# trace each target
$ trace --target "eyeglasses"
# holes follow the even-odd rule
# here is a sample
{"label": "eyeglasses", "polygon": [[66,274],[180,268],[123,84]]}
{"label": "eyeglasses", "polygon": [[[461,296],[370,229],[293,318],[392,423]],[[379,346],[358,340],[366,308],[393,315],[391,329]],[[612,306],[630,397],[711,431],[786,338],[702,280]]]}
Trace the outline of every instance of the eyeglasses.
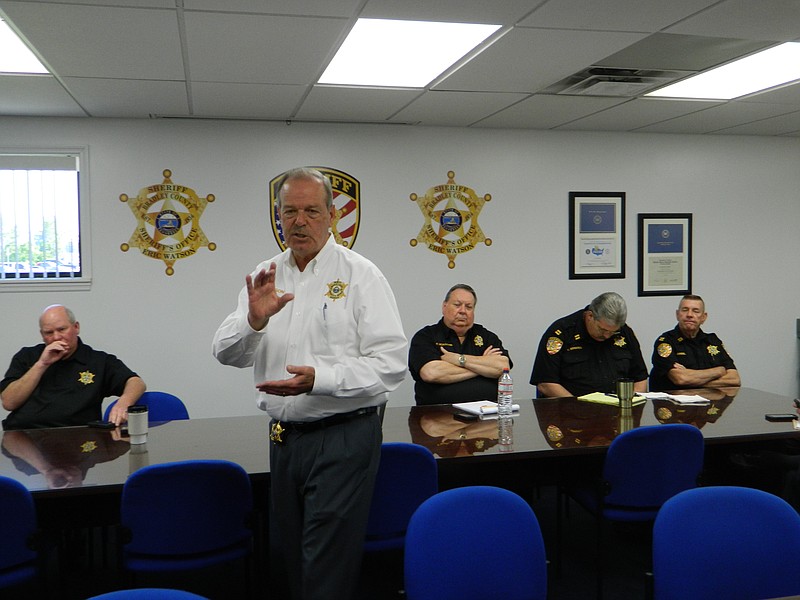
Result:
{"label": "eyeglasses", "polygon": [[609,329],[605,328],[600,324],[600,320],[591,312],[592,319],[595,323],[595,327],[599,330],[600,333],[607,337],[612,337],[620,333],[619,329]]}

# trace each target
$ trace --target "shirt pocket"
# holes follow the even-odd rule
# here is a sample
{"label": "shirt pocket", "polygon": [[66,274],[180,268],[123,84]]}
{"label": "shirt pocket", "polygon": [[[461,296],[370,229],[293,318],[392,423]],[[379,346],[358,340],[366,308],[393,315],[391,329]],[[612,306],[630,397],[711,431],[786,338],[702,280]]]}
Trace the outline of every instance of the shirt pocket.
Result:
{"label": "shirt pocket", "polygon": [[564,380],[578,381],[584,379],[589,376],[589,356],[587,352],[581,351],[569,351],[562,357],[561,366],[562,376]]}
{"label": "shirt pocket", "polygon": [[355,329],[350,312],[345,303],[328,301],[322,304],[320,315],[322,334],[318,340],[319,346],[315,351],[321,355],[331,355],[335,356],[342,353],[347,347],[350,339],[354,334]]}

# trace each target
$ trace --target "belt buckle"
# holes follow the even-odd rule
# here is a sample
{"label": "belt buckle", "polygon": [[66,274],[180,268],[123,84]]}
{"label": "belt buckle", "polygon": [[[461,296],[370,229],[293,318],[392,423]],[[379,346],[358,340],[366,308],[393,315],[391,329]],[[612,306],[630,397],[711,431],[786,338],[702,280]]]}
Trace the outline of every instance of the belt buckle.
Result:
{"label": "belt buckle", "polygon": [[272,442],[279,445],[283,445],[286,441],[280,436],[287,431],[282,426],[280,421],[275,421],[271,426],[269,438]]}

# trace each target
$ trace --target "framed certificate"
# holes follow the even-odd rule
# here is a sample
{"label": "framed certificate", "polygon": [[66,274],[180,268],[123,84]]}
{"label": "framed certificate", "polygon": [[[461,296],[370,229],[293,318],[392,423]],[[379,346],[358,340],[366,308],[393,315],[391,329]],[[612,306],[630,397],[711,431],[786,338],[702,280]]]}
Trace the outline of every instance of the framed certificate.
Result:
{"label": "framed certificate", "polygon": [[625,192],[569,192],[569,279],[625,278]]}
{"label": "framed certificate", "polygon": [[692,214],[679,214],[662,213],[658,214],[638,214],[639,247],[638,278],[638,296],[679,295],[691,294],[692,263],[691,259],[692,245]]}

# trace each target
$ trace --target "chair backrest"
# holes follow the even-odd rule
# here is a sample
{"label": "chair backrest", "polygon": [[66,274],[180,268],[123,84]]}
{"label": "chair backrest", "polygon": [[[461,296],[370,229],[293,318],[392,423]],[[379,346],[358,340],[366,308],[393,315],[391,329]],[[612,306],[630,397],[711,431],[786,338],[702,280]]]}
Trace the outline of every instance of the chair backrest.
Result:
{"label": "chair backrest", "polygon": [[797,572],[797,558],[800,554],[800,516],[785,500],[761,490],[732,486],[700,488],[683,492],[666,502],[656,518],[653,533],[653,571],[655,600],[681,599],[714,600],[721,598],[752,599],[800,596],[800,577]]}
{"label": "chair backrest", "polygon": [[207,600],[205,597],[186,591],[174,589],[158,588],[140,588],[136,589],[119,590],[106,593],[91,597],[87,600]]}
{"label": "chair backrest", "polygon": [[616,437],[609,447],[604,463],[603,478],[608,486],[608,493],[603,500],[606,505],[647,508],[659,507],[669,498],[682,491],[696,487],[703,468],[704,448],[702,433],[696,427],[686,424],[667,424],[639,427],[625,432]]}
{"label": "chair backrest", "polygon": [[27,488],[15,480],[0,475],[0,588],[7,587],[33,578],[36,573],[37,552],[30,546],[37,531],[37,518],[32,496]]}
{"label": "chair backrest", "polygon": [[126,552],[159,556],[170,556],[212,552],[252,539],[252,531],[247,525],[252,513],[252,493],[249,477],[241,466],[225,460],[190,460],[146,466],[131,474],[124,485],[121,500],[121,525],[131,533],[131,540],[123,546]]}
{"label": "chair backrest", "polygon": [[404,571],[406,596],[411,600],[462,600],[466,598],[501,598],[505,600],[525,600],[546,599],[547,593],[546,554],[539,524],[530,506],[518,495],[508,490],[489,486],[471,486],[440,492],[424,502],[411,518],[406,537]]}
{"label": "chair backrest", "polygon": [[[148,421],[152,422],[178,420],[186,420],[190,418],[186,407],[180,398],[166,392],[154,391],[149,391],[142,394],[137,404],[148,406]],[[104,420],[107,421],[111,410],[118,400],[113,400],[106,409],[104,413]]]}
{"label": "chair backrest", "polygon": [[399,443],[382,443],[380,463],[376,478],[370,512],[365,545],[365,550],[370,551],[400,548],[404,545],[405,536],[409,520],[419,505],[438,491],[438,471],[435,456],[421,444]]}

